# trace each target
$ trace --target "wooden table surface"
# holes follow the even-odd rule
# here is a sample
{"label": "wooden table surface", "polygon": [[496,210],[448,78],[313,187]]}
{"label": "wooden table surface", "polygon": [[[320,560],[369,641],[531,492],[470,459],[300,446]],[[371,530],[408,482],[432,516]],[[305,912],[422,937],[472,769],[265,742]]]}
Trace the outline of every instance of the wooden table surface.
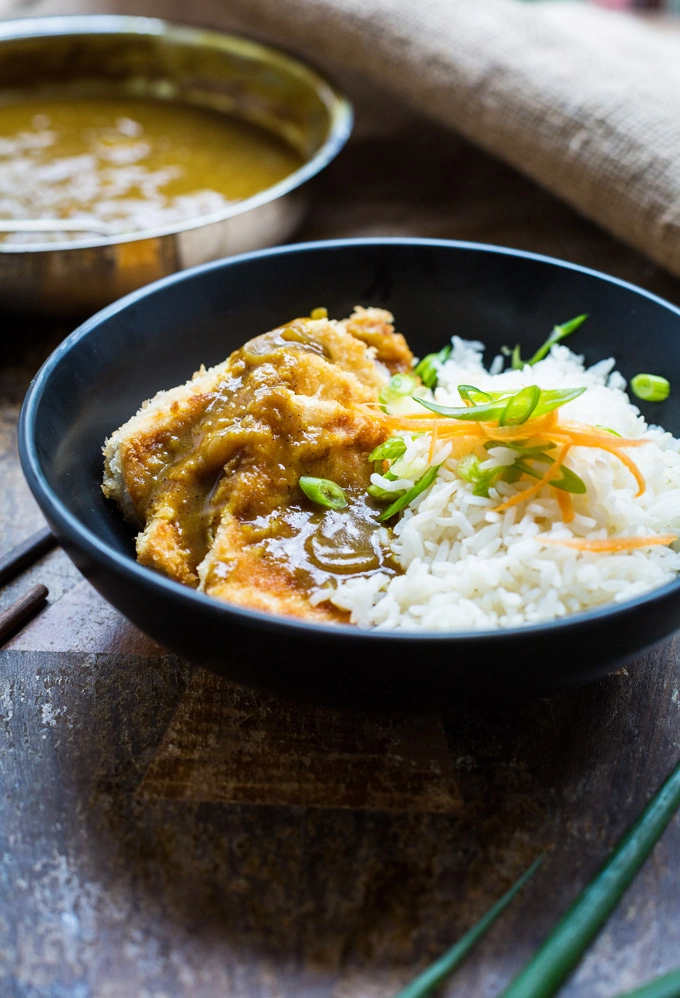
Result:
{"label": "wooden table surface", "polygon": [[[37,580],[51,589],[47,608],[0,652],[0,996],[18,998],[388,998],[470,926],[542,850],[548,855],[537,877],[440,994],[480,998],[495,996],[532,952],[680,756],[680,645],[676,637],[626,670],[586,688],[513,708],[490,700],[486,712],[408,717],[362,717],[290,704],[233,686],[165,652],[106,606],[58,549],[0,593],[0,610]],[[333,168],[298,239],[394,233],[490,241],[549,253],[627,278],[680,304],[680,284],[499,163],[379,95],[353,95],[359,100],[357,133]],[[680,822],[675,820],[563,993],[566,998],[606,998],[680,964]],[[59,321],[6,318],[0,350],[0,550],[5,550],[43,524],[18,468],[15,433],[19,407],[32,373],[71,325]]]}

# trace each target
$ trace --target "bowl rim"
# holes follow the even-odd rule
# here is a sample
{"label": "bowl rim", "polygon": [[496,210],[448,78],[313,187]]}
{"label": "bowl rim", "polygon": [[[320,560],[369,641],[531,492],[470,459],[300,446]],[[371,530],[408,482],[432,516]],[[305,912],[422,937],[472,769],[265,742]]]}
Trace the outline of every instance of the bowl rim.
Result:
{"label": "bowl rim", "polygon": [[354,111],[350,100],[324,71],[283,48],[231,32],[146,16],[106,14],[73,14],[8,19],[0,22],[0,43],[43,38],[91,35],[142,35],[179,41],[191,46],[236,52],[250,58],[259,57],[282,68],[291,75],[307,82],[317,94],[328,111],[328,130],[324,141],[317,151],[299,167],[275,184],[251,196],[219,210],[175,223],[114,236],[96,236],[82,239],[47,242],[13,243],[0,242],[0,255],[48,253],[102,248],[178,234],[221,222],[259,208],[290,194],[312,179],[334,160],[350,137],[354,122]]}
{"label": "bowl rim", "polygon": [[405,642],[411,646],[422,642],[476,642],[502,645],[514,636],[544,633],[555,628],[580,629],[590,623],[642,608],[680,593],[680,577],[624,602],[582,611],[554,620],[491,630],[444,631],[363,629],[354,625],[308,621],[302,618],[280,616],[223,602],[166,577],[140,564],[132,557],[105,543],[73,514],[49,485],[38,458],[35,440],[31,432],[36,411],[54,370],[73,347],[116,313],[167,288],[211,271],[245,264],[254,259],[364,246],[384,246],[427,247],[480,252],[531,260],[594,277],[636,293],[660,305],[680,318],[680,307],[628,281],[588,267],[534,252],[472,241],[399,236],[393,237],[360,237],[310,241],[281,245],[208,262],[167,276],[132,292],[98,311],[69,334],[48,357],[32,379],[21,407],[18,430],[18,446],[22,469],[33,494],[45,515],[75,548],[84,551],[91,560],[117,575],[130,576],[141,585],[157,588],[172,599],[187,599],[205,611],[214,613],[226,623],[233,618],[274,633],[288,634],[294,629],[322,639],[350,641]]}

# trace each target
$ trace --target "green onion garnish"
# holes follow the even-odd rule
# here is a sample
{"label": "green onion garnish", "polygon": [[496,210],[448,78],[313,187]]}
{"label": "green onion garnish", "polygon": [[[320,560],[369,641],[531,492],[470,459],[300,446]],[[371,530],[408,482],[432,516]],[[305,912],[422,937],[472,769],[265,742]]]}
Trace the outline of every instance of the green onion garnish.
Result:
{"label": "green onion garnish", "polygon": [[[549,480],[550,485],[561,490],[575,494],[586,494],[586,485],[579,476],[565,465],[561,465],[559,471],[559,477]],[[544,463],[554,463],[552,458],[539,452],[517,459],[512,466],[520,472],[537,479],[542,478],[545,472],[537,472],[528,462],[534,460]]]}
{"label": "green onion garnish", "polygon": [[549,484],[553,487],[572,494],[585,494],[587,490],[584,482],[578,475],[562,463],[560,467],[560,477],[549,480]]}
{"label": "green onion garnish", "polygon": [[543,859],[542,854],[515,883],[457,943],[408,985],[397,994],[396,998],[425,998],[451,973],[460,965],[469,952],[488,930],[536,871]]}
{"label": "green onion garnish", "polygon": [[369,456],[368,461],[375,462],[381,460],[395,460],[403,456],[406,451],[407,446],[405,440],[400,437],[390,437],[374,449]]}
{"label": "green onion garnish", "polygon": [[[501,420],[511,403],[515,404],[516,399],[520,415],[529,407],[528,392],[535,393],[536,386],[531,386],[509,396],[505,395],[487,402],[460,407],[447,407],[419,397],[415,398],[417,402],[436,414],[461,420],[476,421],[488,421]],[[587,390],[583,387],[572,389],[539,390],[539,396],[534,406],[524,418],[543,416],[581,395]],[[461,387],[469,391],[472,386],[459,386],[459,394]]]}
{"label": "green onion garnish", "polygon": [[498,419],[504,410],[508,399],[493,401],[477,405],[458,407],[446,407],[419,397],[414,400],[436,414],[461,420],[476,421],[490,421]]}
{"label": "green onion garnish", "polygon": [[538,418],[580,396],[587,390],[584,386],[579,388],[567,389],[541,390],[540,398],[538,403],[532,414],[533,418]]}
{"label": "green onion garnish", "polygon": [[379,395],[379,401],[383,406],[399,398],[412,395],[415,390],[419,387],[419,380],[410,374],[399,373],[392,376],[389,382]]}
{"label": "green onion garnish", "polygon": [[538,386],[534,385],[523,389],[510,398],[499,418],[499,426],[518,425],[524,423],[531,415],[538,404],[541,392]]}
{"label": "green onion garnish", "polygon": [[330,480],[306,476],[301,476],[298,483],[305,495],[314,503],[328,509],[338,510],[346,508],[349,504],[343,489],[334,482]]}
{"label": "green onion garnish", "polygon": [[439,369],[444,362],[448,359],[452,349],[451,345],[448,345],[438,352],[426,355],[414,368],[414,374],[419,377],[423,385],[431,389],[437,386]]}
{"label": "green onion garnish", "polygon": [[515,465],[500,465],[491,469],[481,470],[479,459],[473,454],[469,454],[460,459],[455,467],[459,476],[473,485],[473,495],[489,498],[489,489],[501,480],[511,483],[517,480],[522,472]]}
{"label": "green onion garnish", "polygon": [[521,455],[525,457],[542,457],[548,458],[543,452],[556,448],[556,443],[546,443],[540,446],[529,447],[521,441],[503,440],[490,440],[485,442],[483,446],[486,450],[490,450],[499,447],[507,448],[516,451]]}
{"label": "green onion garnish", "polygon": [[645,401],[659,402],[664,400],[670,395],[670,384],[668,380],[661,376],[642,373],[632,378],[630,385],[632,392],[639,398]]}
{"label": "green onion garnish", "polygon": [[615,998],[677,998],[680,993],[680,968],[654,979],[646,984],[635,989],[619,995]]}
{"label": "green onion garnish", "polygon": [[404,493],[384,511],[379,517],[380,522],[390,519],[395,513],[399,512],[412,502],[415,498],[423,492],[432,484],[435,479],[439,469],[439,465],[430,467],[414,485],[413,487]]}
{"label": "green onion garnish", "polygon": [[477,388],[471,385],[458,385],[458,391],[461,397],[472,405],[476,405],[492,401],[496,398],[501,397],[502,393],[490,393]]}
{"label": "green onion garnish", "polygon": [[639,870],[680,805],[680,767],[679,763],[607,860],[591,883],[584,888],[539,950],[504,992],[502,998],[551,998],[561,986],[617,904]]}
{"label": "green onion garnish", "polygon": [[[515,347],[511,355],[511,365],[512,369],[521,369],[525,366],[532,366],[545,357],[549,352],[552,346],[569,335],[582,325],[583,322],[588,318],[588,314],[583,314],[560,325],[556,325],[549,336],[543,344],[529,360],[525,361],[521,361],[519,344]],[[507,353],[507,348],[503,351]]]}
{"label": "green onion garnish", "polygon": [[371,483],[367,487],[367,492],[370,496],[378,501],[385,502],[392,502],[406,493],[407,489],[389,490],[384,488],[376,484]]}
{"label": "green onion garnish", "polygon": [[470,452],[459,460],[456,466],[456,471],[459,476],[470,483],[475,483],[479,481],[482,474],[479,467],[480,462],[477,456]]}

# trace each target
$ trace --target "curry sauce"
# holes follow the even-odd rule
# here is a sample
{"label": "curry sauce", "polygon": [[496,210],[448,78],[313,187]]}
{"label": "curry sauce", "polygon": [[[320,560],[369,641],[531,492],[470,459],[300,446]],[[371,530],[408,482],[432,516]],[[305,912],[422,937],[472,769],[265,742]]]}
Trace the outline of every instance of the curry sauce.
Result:
{"label": "curry sauce", "polygon": [[[106,442],[104,492],[118,502],[125,514],[142,528],[136,542],[138,561],[177,580],[224,600],[248,607],[316,619],[342,619],[343,613],[327,603],[314,605],[309,596],[339,578],[393,570],[379,520],[380,511],[366,492],[372,468],[368,456],[388,435],[377,401],[392,373],[410,370],[413,358],[403,337],[393,331],[390,314],[378,309],[357,309],[348,319],[337,322],[322,318],[302,317],[250,341],[215,368],[199,370],[189,383],[156,396]],[[298,484],[303,475],[332,481],[344,490],[349,504],[344,510],[320,509],[308,500]]]}
{"label": "curry sauce", "polygon": [[[207,108],[152,99],[65,98],[51,99],[25,96],[22,100],[0,105],[0,218],[96,220],[106,223],[114,234],[159,228],[187,219],[214,213],[276,184],[302,166],[302,158],[292,147],[264,128]],[[70,238],[66,233],[41,234],[22,232],[4,236],[5,241],[18,242]]]}

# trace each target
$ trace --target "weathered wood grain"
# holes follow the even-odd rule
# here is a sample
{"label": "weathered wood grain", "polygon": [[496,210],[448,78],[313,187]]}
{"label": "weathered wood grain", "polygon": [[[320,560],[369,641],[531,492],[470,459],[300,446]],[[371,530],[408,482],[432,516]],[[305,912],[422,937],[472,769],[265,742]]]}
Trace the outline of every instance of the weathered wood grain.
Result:
{"label": "weathered wood grain", "polygon": [[461,801],[440,718],[427,716],[414,718],[362,716],[294,704],[236,687],[202,670],[197,670],[137,793],[144,798],[413,812],[450,813],[460,809]]}

